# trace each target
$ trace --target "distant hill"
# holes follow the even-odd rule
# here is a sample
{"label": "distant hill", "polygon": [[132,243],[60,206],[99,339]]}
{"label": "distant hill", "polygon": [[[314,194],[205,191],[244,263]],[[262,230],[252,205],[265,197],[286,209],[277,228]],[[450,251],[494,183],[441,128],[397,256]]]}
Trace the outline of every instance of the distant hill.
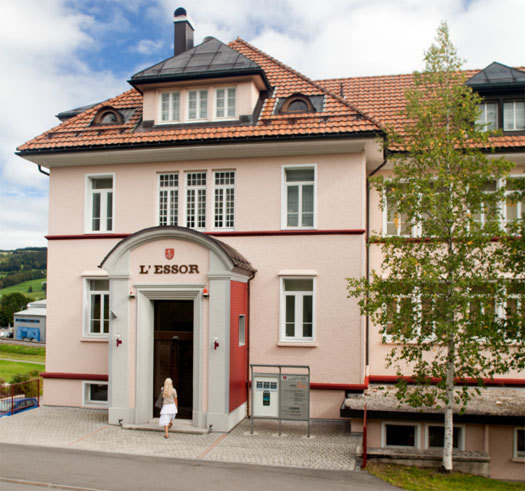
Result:
{"label": "distant hill", "polygon": [[26,281],[45,278],[47,274],[47,248],[43,247],[27,247],[27,248],[11,250],[0,250],[0,289],[18,284]]}

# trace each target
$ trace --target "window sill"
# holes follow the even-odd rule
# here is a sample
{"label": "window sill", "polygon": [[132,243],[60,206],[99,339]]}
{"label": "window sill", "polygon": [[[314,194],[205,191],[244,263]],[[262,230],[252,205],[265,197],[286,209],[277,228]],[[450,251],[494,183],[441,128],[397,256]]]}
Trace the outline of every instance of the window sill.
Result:
{"label": "window sill", "polygon": [[90,337],[82,336],[80,340],[81,342],[85,342],[104,343],[108,343],[109,341],[109,336],[103,337]]}
{"label": "window sill", "polygon": [[525,457],[512,457],[511,460],[511,462],[518,463],[525,463]]}
{"label": "window sill", "polygon": [[283,347],[297,347],[301,348],[302,347],[309,348],[318,347],[318,342],[314,342],[310,341],[306,342],[298,341],[279,341],[276,346]]}

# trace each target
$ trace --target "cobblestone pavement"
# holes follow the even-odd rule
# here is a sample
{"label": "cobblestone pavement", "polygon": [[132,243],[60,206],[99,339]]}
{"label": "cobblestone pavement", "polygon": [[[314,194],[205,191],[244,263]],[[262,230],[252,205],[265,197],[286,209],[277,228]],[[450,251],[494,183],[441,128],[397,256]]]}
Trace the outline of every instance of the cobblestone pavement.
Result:
{"label": "cobblestone pavement", "polygon": [[254,434],[250,435],[250,423],[246,419],[229,433],[212,433],[201,435],[171,433],[169,439],[164,439],[162,432],[129,430],[107,424],[107,412],[102,410],[54,407],[46,406],[11,416],[0,418],[0,442],[99,451],[117,453],[168,457],[236,463],[247,463],[317,469],[344,470],[356,470],[355,454],[361,438],[350,434],[347,422],[311,422],[311,438],[306,437],[307,424],[303,422],[282,422],[282,435],[278,436],[278,422],[269,420],[254,420]]}

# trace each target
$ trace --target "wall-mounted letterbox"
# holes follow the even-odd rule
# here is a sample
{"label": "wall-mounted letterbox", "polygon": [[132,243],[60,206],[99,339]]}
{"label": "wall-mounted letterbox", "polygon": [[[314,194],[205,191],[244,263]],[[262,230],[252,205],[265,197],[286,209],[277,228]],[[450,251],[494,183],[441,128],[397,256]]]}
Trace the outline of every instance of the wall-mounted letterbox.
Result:
{"label": "wall-mounted letterbox", "polygon": [[278,374],[253,374],[252,384],[253,406],[253,412],[254,416],[263,417],[268,417],[277,418],[279,414],[279,388],[278,390],[279,379]]}

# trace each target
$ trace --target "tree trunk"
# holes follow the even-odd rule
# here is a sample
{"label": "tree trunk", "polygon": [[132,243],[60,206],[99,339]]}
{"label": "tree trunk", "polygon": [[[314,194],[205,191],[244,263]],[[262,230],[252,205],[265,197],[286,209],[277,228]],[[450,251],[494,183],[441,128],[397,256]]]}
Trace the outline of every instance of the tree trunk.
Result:
{"label": "tree trunk", "polygon": [[443,457],[442,463],[443,469],[447,472],[451,472],[453,468],[453,461],[452,457],[453,445],[453,414],[454,392],[454,364],[451,358],[453,347],[453,342],[449,342],[449,354],[447,364],[447,377],[446,384],[447,400],[448,400],[445,412],[444,427],[444,434]]}

